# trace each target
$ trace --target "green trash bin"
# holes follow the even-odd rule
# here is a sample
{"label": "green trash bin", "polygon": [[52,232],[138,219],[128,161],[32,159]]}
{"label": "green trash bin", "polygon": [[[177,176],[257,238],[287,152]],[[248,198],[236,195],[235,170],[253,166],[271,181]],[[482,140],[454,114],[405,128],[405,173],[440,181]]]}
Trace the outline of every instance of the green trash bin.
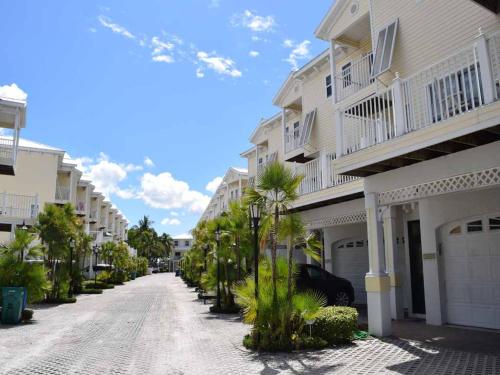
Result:
{"label": "green trash bin", "polygon": [[22,313],[24,305],[26,289],[22,287],[2,287],[2,313],[1,320],[3,324],[17,324],[21,321]]}

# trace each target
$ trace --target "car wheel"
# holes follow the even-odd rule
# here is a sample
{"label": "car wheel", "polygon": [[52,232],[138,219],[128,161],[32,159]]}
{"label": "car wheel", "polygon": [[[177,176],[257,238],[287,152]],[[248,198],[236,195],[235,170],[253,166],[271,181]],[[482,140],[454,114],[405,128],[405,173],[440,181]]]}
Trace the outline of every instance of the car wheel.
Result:
{"label": "car wheel", "polygon": [[335,296],[335,305],[340,306],[349,306],[350,302],[349,295],[344,291],[338,291]]}

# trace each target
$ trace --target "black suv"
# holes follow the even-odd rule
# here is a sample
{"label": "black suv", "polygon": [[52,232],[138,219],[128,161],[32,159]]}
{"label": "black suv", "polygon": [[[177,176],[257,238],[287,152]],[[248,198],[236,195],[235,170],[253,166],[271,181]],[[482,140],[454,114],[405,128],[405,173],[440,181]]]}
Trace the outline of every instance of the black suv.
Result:
{"label": "black suv", "polygon": [[336,276],[315,265],[305,264],[298,264],[297,288],[300,290],[315,290],[320,292],[327,297],[328,305],[349,306],[354,302],[354,290],[351,283],[347,280]]}

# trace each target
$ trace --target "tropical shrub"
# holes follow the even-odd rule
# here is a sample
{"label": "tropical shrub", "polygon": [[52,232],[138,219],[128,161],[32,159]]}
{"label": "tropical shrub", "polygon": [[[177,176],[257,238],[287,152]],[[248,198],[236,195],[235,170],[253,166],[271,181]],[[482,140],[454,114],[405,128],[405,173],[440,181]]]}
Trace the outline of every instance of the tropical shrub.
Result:
{"label": "tropical shrub", "polygon": [[135,259],[137,274],[137,276],[145,276],[147,273],[148,266],[148,262],[147,258],[141,257],[136,257],[138,258],[133,258]]}
{"label": "tropical shrub", "polygon": [[41,255],[40,247],[32,244],[35,235],[24,230],[17,230],[15,234],[15,239],[6,247],[0,250],[0,287],[25,287],[28,293],[27,298],[29,303],[36,302],[42,300],[49,289],[49,285],[46,273],[42,264],[38,263],[30,263],[22,261],[26,257],[31,258],[35,258]]}
{"label": "tropical shrub", "polygon": [[322,349],[328,346],[329,344],[327,341],[320,337],[316,336],[301,336],[297,341],[297,349]]}
{"label": "tropical shrub", "polygon": [[[250,346],[247,338],[244,345],[268,351],[291,350],[298,347],[300,337],[304,336],[306,320],[313,319],[322,306],[326,304],[325,297],[312,292],[297,293],[294,289],[290,300],[288,296],[288,264],[285,259],[277,258],[275,265],[276,274],[272,272],[273,267],[269,259],[262,260],[259,266],[259,296],[258,303],[255,297],[255,286],[253,276],[249,276],[244,282],[235,288],[236,301],[243,309],[244,322],[248,323],[253,325]],[[272,283],[275,276],[276,284]],[[293,272],[295,273],[295,266]]]}
{"label": "tropical shrub", "polygon": [[103,292],[103,290],[98,288],[85,288],[80,292],[83,294],[102,294]]}
{"label": "tropical shrub", "polygon": [[330,344],[341,344],[351,342],[353,337],[353,332],[357,329],[358,313],[356,309],[351,307],[337,306],[330,307],[325,307],[319,310],[312,328],[312,334],[325,340]]}

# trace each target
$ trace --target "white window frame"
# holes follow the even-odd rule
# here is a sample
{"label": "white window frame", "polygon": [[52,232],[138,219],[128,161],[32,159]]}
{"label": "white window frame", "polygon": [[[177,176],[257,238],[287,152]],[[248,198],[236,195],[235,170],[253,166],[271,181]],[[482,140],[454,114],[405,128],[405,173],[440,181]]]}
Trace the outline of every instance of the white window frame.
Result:
{"label": "white window frame", "polygon": [[[376,33],[376,43],[374,51],[372,68],[371,77],[375,78],[389,70],[392,64],[392,60],[396,41],[396,37],[398,30],[399,19],[396,19],[386,25],[382,28]],[[383,59],[385,50],[387,46],[387,32],[394,23],[395,27],[394,33],[392,39],[391,50],[387,67],[383,70],[382,67]],[[381,51],[379,51],[379,35],[385,30],[385,35]],[[380,71],[374,71],[377,65],[377,61],[378,53],[380,53]]]}
{"label": "white window frame", "polygon": [[[330,74],[325,77],[325,87],[326,97],[329,98],[333,95],[333,78],[331,74]],[[328,85],[328,78],[330,78],[330,82]],[[330,88],[330,94],[329,96],[328,91]]]}

